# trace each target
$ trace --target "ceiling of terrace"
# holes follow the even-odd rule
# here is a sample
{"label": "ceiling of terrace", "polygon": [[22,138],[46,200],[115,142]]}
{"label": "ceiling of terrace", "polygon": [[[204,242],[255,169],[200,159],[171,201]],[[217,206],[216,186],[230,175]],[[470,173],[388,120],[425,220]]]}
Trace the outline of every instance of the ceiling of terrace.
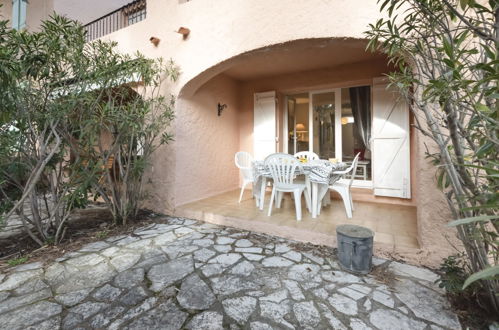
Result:
{"label": "ceiling of terrace", "polygon": [[295,41],[253,51],[247,54],[240,55],[235,62],[224,74],[241,81],[257,79],[284,74],[315,70],[371,60],[385,59],[385,56],[381,54],[375,54],[365,51],[366,45],[366,40],[344,39],[309,39],[305,40]]}

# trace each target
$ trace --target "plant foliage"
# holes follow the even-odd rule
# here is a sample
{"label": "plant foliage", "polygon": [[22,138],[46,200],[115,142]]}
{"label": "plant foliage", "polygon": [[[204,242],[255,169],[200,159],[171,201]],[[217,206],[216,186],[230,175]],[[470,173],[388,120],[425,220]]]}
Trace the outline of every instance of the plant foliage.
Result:
{"label": "plant foliage", "polygon": [[467,281],[480,279],[479,284],[488,294],[489,303],[495,311],[499,313],[499,279],[491,273],[490,269],[497,269],[499,254],[498,234],[499,230],[498,214],[499,180],[498,154],[499,148],[498,130],[499,116],[498,56],[499,38],[499,2],[495,0],[486,1],[464,0],[379,0],[380,9],[387,14],[387,18],[383,18],[371,25],[367,34],[370,40],[368,48],[388,54],[390,60],[399,70],[389,75],[392,85],[396,86],[412,107],[417,129],[435,142],[435,149],[429,149],[428,156],[437,167],[438,185],[445,194],[454,219],[451,224],[455,226],[466,253],[467,268],[474,272],[487,273],[487,277],[474,276]]}
{"label": "plant foliage", "polygon": [[97,40],[91,43],[85,41],[85,30],[79,23],[56,15],[43,23],[39,32],[8,30],[5,21],[0,22],[0,79],[2,86],[0,93],[0,211],[7,217],[17,215],[24,225],[25,230],[40,246],[49,242],[58,243],[64,236],[69,217],[76,208],[86,207],[90,196],[101,198],[109,207],[117,223],[124,223],[136,215],[145,196],[143,178],[153,152],[160,146],[170,141],[171,137],[166,130],[173,117],[173,100],[166,92],[165,81],[174,81],[178,75],[178,70],[172,61],[146,59],[142,54],[127,55],[119,52],[116,43]]}

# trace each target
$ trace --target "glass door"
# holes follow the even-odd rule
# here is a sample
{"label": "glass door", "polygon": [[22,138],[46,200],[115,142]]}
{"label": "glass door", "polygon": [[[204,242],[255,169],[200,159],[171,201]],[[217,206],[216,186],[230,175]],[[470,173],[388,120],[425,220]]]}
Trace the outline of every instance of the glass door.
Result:
{"label": "glass door", "polygon": [[309,151],[309,136],[310,131],[309,124],[309,97],[308,93],[300,93],[302,94],[288,95],[287,100],[288,112],[287,116],[288,154],[294,154],[300,151]]}
{"label": "glass door", "polygon": [[338,110],[341,109],[340,97],[341,89],[331,90],[315,92],[310,92],[310,99],[309,110],[310,120],[313,124],[313,128],[310,134],[309,138],[311,142],[309,148],[319,155],[321,159],[330,159],[335,158],[341,161],[342,154],[341,151],[341,127],[338,127],[338,119],[337,117],[341,115]]}
{"label": "glass door", "polygon": [[370,86],[340,88],[289,95],[287,97],[287,110],[286,114],[287,134],[287,151],[290,155],[300,151],[313,151],[323,159],[334,159],[340,162],[351,163],[356,154],[360,153],[358,168],[354,178],[354,186],[361,187],[372,187],[370,142],[371,122],[371,103],[370,96],[371,90]]}
{"label": "glass door", "polygon": [[355,155],[359,154],[359,159],[355,176],[354,184],[359,187],[363,186],[368,187],[372,186],[372,173],[371,169],[372,165],[370,146],[371,132],[371,91],[370,86],[363,86],[359,87],[345,88],[341,89],[342,100],[341,115],[340,122],[341,120],[342,161],[349,163],[354,159]]}

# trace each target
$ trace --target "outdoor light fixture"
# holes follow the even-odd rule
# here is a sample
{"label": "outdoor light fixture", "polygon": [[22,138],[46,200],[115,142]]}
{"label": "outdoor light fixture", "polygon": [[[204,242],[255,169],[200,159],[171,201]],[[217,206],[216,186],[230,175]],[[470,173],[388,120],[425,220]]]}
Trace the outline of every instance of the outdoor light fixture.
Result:
{"label": "outdoor light fixture", "polygon": [[227,109],[227,105],[226,104],[222,104],[218,103],[218,116],[221,116],[222,112],[226,107]]}
{"label": "outdoor light fixture", "polygon": [[182,35],[184,40],[185,39],[188,37],[188,36],[190,32],[190,29],[184,27],[180,27],[176,32]]}
{"label": "outdoor light fixture", "polygon": [[149,39],[152,44],[156,47],[157,47],[160,41],[160,39],[156,37],[152,36],[153,37],[149,37],[151,38]]}

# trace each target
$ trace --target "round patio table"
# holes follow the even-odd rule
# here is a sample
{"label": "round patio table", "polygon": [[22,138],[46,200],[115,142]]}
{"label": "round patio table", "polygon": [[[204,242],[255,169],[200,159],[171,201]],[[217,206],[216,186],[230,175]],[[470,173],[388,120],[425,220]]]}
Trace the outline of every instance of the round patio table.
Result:
{"label": "round patio table", "polygon": [[[337,171],[344,170],[348,165],[344,163],[332,163],[327,160],[318,159],[320,160],[312,160],[305,163],[301,163],[296,170],[296,175],[304,174],[306,179],[310,183],[311,191],[307,192],[311,195],[312,207],[312,218],[316,218],[319,211],[319,201],[323,198],[329,187],[342,176],[334,173]],[[257,206],[262,211],[264,207],[264,200],[266,184],[268,178],[272,178],[270,171],[263,161],[259,160],[253,162],[253,167],[254,185],[253,192]]]}

